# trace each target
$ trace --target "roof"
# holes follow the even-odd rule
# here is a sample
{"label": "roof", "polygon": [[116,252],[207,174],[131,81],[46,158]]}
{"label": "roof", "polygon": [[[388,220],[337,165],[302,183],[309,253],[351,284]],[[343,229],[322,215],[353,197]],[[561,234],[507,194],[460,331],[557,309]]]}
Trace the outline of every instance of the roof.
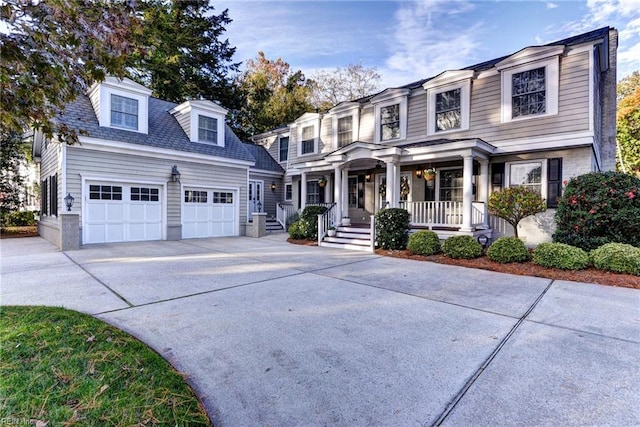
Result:
{"label": "roof", "polygon": [[280,172],[284,172],[284,169],[280,165],[268,152],[263,146],[247,143],[243,143],[244,147],[250,152],[255,159],[256,163],[253,169],[265,170],[269,171]]}
{"label": "roof", "polygon": [[201,154],[205,155],[254,162],[254,158],[230,127],[226,125],[225,136],[225,147],[194,142],[191,141],[173,115],[168,112],[179,104],[149,97],[149,119],[148,134],[107,127],[100,127],[92,105],[88,96],[82,95],[68,105],[64,114],[59,120],[70,128],[85,136],[140,145]]}

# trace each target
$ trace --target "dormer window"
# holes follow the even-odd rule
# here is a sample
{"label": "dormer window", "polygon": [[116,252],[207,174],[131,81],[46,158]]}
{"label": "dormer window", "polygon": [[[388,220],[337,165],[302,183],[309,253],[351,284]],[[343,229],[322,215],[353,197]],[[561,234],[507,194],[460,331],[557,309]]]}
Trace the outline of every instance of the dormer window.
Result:
{"label": "dormer window", "polygon": [[138,100],[113,94],[111,96],[111,126],[134,130],[138,130]]}
{"label": "dormer window", "polygon": [[469,130],[471,81],[474,77],[474,70],[450,70],[443,73],[423,84],[423,88],[427,91],[428,108],[427,112],[428,116],[427,129],[428,135]]}
{"label": "dormer window", "polygon": [[315,152],[314,126],[307,126],[302,128],[301,150],[301,154],[310,154]]}
{"label": "dormer window", "polygon": [[296,142],[296,149],[298,156],[305,156],[318,153],[320,149],[320,137],[319,133],[322,116],[318,113],[305,113],[295,121],[294,127],[295,129],[294,133]]}
{"label": "dormer window", "polygon": [[338,143],[338,147],[343,147],[353,142],[353,116],[349,115],[338,119],[338,126],[337,133]]}
{"label": "dormer window", "polygon": [[359,129],[360,104],[356,102],[344,102],[331,109],[329,113],[331,117],[332,129],[333,146],[337,149],[344,147],[352,143],[358,139]]}
{"label": "dormer window", "polygon": [[217,131],[218,127],[217,119],[200,115],[198,117],[198,138],[200,142],[211,143],[216,145],[218,141],[218,135]]}
{"label": "dormer window", "polygon": [[380,108],[380,129],[381,141],[385,141],[400,138],[400,104],[394,104]]}
{"label": "dormer window", "polygon": [[406,138],[407,124],[409,89],[387,89],[369,100],[374,105],[375,117],[375,136],[374,141],[379,142],[402,140]]}
{"label": "dormer window", "polygon": [[512,118],[516,118],[522,116],[542,114],[546,113],[546,99],[545,68],[543,67],[512,74]]}
{"label": "dormer window", "polygon": [[436,93],[436,106],[435,111],[436,131],[443,131],[457,129],[461,127],[461,88],[457,88],[446,92]]}

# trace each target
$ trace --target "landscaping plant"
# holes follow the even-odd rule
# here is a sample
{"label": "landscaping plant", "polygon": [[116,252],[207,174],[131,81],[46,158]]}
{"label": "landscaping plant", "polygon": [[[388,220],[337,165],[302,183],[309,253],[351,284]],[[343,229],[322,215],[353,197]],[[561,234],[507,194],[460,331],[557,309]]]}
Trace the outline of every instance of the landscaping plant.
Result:
{"label": "landscaping plant", "polygon": [[305,207],[300,216],[300,222],[305,223],[305,238],[312,240],[317,239],[318,227],[318,215],[323,214],[327,209],[326,207],[313,205]]}
{"label": "landscaping plant", "polygon": [[493,192],[489,198],[488,205],[488,212],[492,215],[503,219],[513,227],[516,239],[518,236],[518,225],[521,220],[529,216],[546,211],[546,203],[538,193],[525,187],[519,186],[515,187],[509,187],[497,192]]}
{"label": "landscaping plant", "polygon": [[535,249],[533,255],[533,263],[548,268],[556,268],[566,270],[580,270],[585,268],[589,265],[590,259],[589,254],[580,248],[561,243],[540,243]]}
{"label": "landscaping plant", "polygon": [[459,236],[453,236],[446,239],[442,246],[442,250],[444,254],[451,258],[460,258],[469,259],[481,257],[483,248],[473,237],[464,235]]}
{"label": "landscaping plant", "polygon": [[636,275],[640,275],[640,248],[628,244],[618,243],[607,243],[594,250],[590,253],[591,259],[595,268],[602,270]]}
{"label": "landscaping plant", "polygon": [[522,262],[527,262],[530,258],[530,254],[523,242],[516,237],[509,237],[505,236],[499,238],[491,244],[487,251],[487,257],[493,261],[501,263]]}
{"label": "landscaping plant", "polygon": [[439,253],[441,250],[441,246],[439,238],[435,232],[428,230],[422,230],[409,235],[409,242],[407,248],[411,253],[422,255],[431,255]]}
{"label": "landscaping plant", "polygon": [[375,217],[376,225],[376,238],[378,246],[383,249],[402,250],[406,248],[408,239],[409,221],[409,213],[405,209],[395,208],[383,209],[377,212]]}
{"label": "landscaping plant", "polygon": [[307,235],[308,223],[304,220],[300,220],[290,224],[288,231],[290,238],[296,240],[306,239]]}
{"label": "landscaping plant", "polygon": [[566,186],[564,193],[559,199],[555,217],[557,228],[553,237],[554,241],[578,247],[588,251],[610,242],[626,243],[635,246],[640,246],[640,178],[619,172],[606,172],[602,173],[590,173],[570,179]]}

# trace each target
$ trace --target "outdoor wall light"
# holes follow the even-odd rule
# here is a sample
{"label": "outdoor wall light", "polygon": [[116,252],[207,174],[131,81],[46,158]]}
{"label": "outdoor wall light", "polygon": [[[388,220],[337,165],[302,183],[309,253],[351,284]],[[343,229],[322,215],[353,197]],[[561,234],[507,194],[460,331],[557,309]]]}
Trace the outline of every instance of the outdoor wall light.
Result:
{"label": "outdoor wall light", "polygon": [[65,198],[64,197],[65,204],[67,208],[67,211],[71,211],[71,207],[73,206],[74,200],[74,196],[73,198],[69,192]]}
{"label": "outdoor wall light", "polygon": [[270,188],[272,192],[275,192],[277,187],[275,182],[273,180],[270,187]]}
{"label": "outdoor wall light", "polygon": [[177,165],[173,165],[171,172],[171,182],[180,182],[180,177],[181,175],[179,171],[178,170]]}
{"label": "outdoor wall light", "polygon": [[365,173],[365,178],[366,182],[371,182],[372,173],[371,170],[367,170]]}
{"label": "outdoor wall light", "polygon": [[485,248],[488,246],[489,242],[490,239],[485,235],[479,235],[477,238],[478,243],[484,248]]}
{"label": "outdoor wall light", "polygon": [[259,200],[257,203],[258,214],[259,213],[263,212],[262,211],[262,204]]}
{"label": "outdoor wall light", "polygon": [[422,178],[423,171],[421,167],[419,166],[415,173],[416,173],[416,177],[419,179]]}

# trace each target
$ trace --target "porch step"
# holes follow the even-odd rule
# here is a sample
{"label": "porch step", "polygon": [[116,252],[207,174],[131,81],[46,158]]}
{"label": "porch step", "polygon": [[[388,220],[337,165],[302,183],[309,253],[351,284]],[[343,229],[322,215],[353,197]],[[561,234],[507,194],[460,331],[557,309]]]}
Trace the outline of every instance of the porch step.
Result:
{"label": "porch step", "polygon": [[277,221],[273,219],[267,219],[266,222],[266,231],[271,233],[272,232],[284,232],[284,230],[281,224]]}
{"label": "porch step", "polygon": [[369,228],[349,226],[338,226],[336,229],[336,236],[332,237],[326,236],[320,244],[320,246],[327,247],[332,247],[345,249],[365,251],[369,252],[371,245],[371,236]]}
{"label": "porch step", "polygon": [[370,246],[370,239],[356,238],[341,237],[336,234],[336,237],[332,237],[326,236],[324,241],[332,243],[349,244],[363,246]]}

